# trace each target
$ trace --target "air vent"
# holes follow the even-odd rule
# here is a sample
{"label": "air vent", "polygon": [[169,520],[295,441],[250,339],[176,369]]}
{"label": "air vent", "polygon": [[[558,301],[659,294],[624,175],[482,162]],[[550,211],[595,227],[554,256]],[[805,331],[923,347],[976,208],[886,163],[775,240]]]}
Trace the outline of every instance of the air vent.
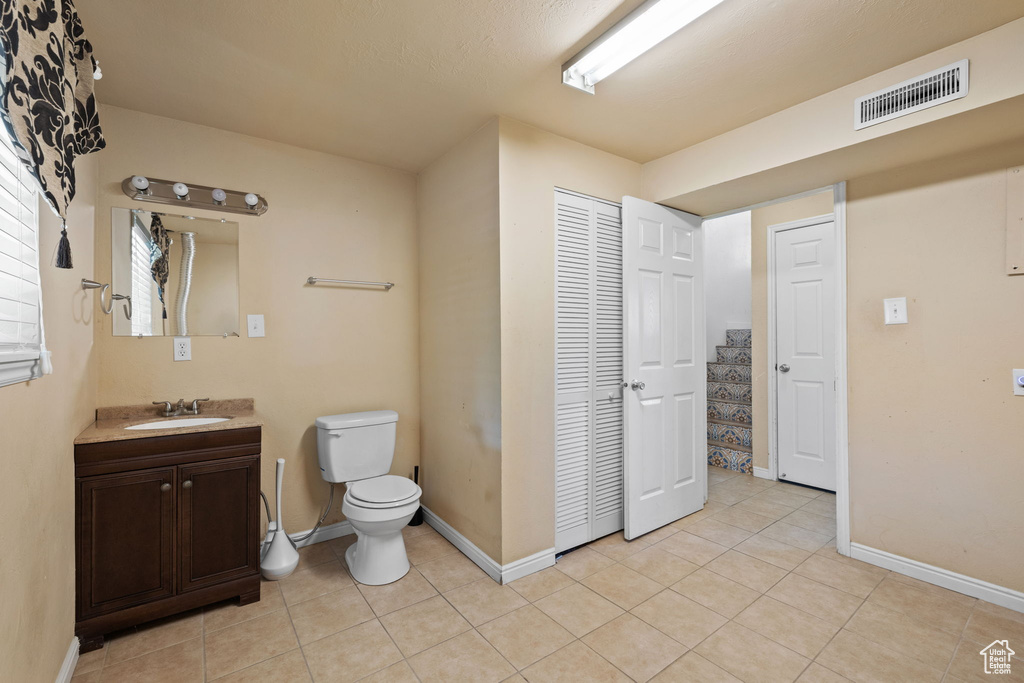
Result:
{"label": "air vent", "polygon": [[950,65],[908,80],[890,87],[859,98],[855,102],[855,112],[854,127],[857,130],[963,97],[968,94],[968,59]]}

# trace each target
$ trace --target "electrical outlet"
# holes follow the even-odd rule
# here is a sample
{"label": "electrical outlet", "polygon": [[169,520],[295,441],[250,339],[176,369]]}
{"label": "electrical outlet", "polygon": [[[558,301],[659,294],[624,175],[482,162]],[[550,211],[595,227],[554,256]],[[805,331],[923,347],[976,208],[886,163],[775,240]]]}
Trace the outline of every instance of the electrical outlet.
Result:
{"label": "electrical outlet", "polygon": [[174,337],[174,347],[173,357],[174,361],[191,361],[191,342],[190,337]]}
{"label": "electrical outlet", "polygon": [[884,300],[884,317],[886,325],[899,324],[908,324],[907,300],[904,296],[899,298],[890,298]]}
{"label": "electrical outlet", "polygon": [[263,314],[249,314],[247,317],[247,327],[248,337],[265,337],[264,317]]}

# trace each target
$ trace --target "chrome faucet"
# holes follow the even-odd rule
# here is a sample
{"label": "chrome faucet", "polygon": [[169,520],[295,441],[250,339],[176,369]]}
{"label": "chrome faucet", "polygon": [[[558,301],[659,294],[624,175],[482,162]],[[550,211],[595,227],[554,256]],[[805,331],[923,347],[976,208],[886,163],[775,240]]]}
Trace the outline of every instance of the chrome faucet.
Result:
{"label": "chrome faucet", "polygon": [[170,401],[159,401],[153,402],[153,405],[159,405],[164,407],[161,413],[163,417],[174,417],[182,415],[198,415],[200,412],[200,402],[210,401],[210,398],[196,398],[191,403],[191,408],[188,407],[183,399],[179,399],[176,405],[172,405]]}
{"label": "chrome faucet", "polygon": [[210,400],[210,398],[203,398],[201,399],[197,398],[192,401],[191,411],[185,411],[197,416],[200,412],[200,402],[206,402]]}

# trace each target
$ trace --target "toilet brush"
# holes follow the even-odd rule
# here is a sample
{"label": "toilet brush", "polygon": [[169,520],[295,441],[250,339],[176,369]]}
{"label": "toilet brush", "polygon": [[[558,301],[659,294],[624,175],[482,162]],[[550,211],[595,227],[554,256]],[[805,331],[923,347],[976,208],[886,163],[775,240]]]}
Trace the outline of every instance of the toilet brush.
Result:
{"label": "toilet brush", "polygon": [[268,521],[268,535],[273,530],[273,536],[266,551],[261,560],[260,566],[263,577],[269,580],[279,580],[287,577],[293,572],[299,562],[299,555],[293,541],[288,537],[283,525],[281,507],[283,472],[286,460],[278,458],[276,468],[276,522]]}

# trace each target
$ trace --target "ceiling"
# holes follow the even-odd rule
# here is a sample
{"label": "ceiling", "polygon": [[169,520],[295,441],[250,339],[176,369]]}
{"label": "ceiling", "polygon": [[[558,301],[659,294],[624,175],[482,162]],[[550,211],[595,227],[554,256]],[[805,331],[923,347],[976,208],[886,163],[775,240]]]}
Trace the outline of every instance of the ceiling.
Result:
{"label": "ceiling", "polygon": [[79,0],[78,9],[105,76],[96,86],[100,102],[413,171],[420,170],[495,115],[505,115],[641,163],[649,161],[901,63],[1024,16],[1024,3],[1014,0],[728,0],[601,83],[594,97],[560,84],[560,65],[639,4],[639,0],[306,0],[301,4],[270,0]]}

